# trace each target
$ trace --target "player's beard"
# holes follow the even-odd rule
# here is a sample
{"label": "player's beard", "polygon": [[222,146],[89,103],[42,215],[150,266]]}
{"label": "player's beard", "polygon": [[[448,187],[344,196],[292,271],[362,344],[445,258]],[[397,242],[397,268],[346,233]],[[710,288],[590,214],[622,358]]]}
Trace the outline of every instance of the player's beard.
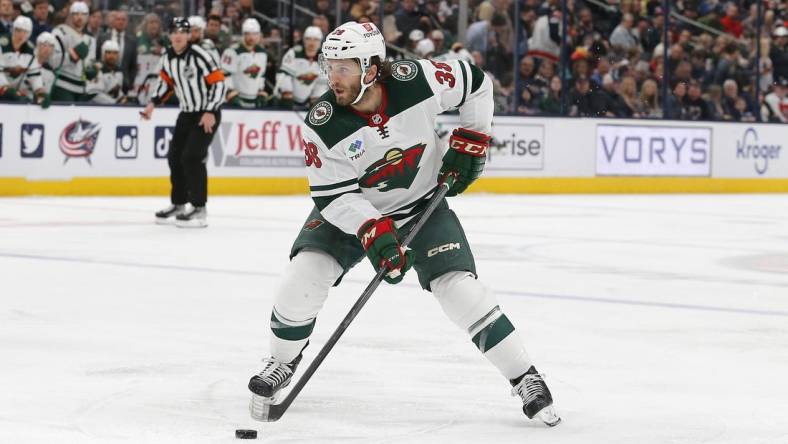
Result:
{"label": "player's beard", "polygon": [[339,106],[347,106],[353,103],[361,89],[360,81],[359,83],[358,81],[351,84],[349,88],[344,88],[341,96],[337,95],[336,97],[336,101]]}

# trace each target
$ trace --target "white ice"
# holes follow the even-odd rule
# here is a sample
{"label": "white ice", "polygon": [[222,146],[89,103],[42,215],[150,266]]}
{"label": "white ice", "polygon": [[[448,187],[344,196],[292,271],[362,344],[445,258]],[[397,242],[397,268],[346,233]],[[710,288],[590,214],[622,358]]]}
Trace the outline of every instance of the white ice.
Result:
{"label": "white ice", "polygon": [[[400,286],[381,286],[284,417],[277,423],[257,423],[248,418],[246,383],[267,353],[272,294],[294,238],[312,205],[307,197],[211,198],[207,230],[186,230],[152,224],[152,212],[167,203],[163,198],[0,198],[0,443],[232,443],[236,428],[256,428],[264,443],[635,443],[788,443],[788,199],[786,195],[554,196],[469,195],[450,201],[464,224],[478,264],[480,278],[497,291],[499,301],[516,326],[539,370],[545,373],[564,423],[552,429],[526,419],[508,384],[446,318],[430,294],[420,290],[412,272]],[[365,260],[333,291],[320,317],[304,362],[317,352],[373,274]]]}

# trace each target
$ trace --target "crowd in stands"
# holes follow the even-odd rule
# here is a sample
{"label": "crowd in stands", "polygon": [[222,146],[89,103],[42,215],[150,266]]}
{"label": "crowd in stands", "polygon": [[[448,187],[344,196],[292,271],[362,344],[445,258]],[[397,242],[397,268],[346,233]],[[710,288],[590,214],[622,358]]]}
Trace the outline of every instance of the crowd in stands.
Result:
{"label": "crowd in stands", "polygon": [[[546,115],[788,122],[788,0],[762,0],[760,21],[757,0],[671,0],[668,18],[660,0],[567,0],[565,18],[561,0],[468,0],[470,13],[461,39],[459,0],[296,0],[296,15],[290,18],[289,0],[210,0],[197,4],[196,14],[190,18],[194,42],[213,53],[231,81],[226,105],[256,108],[308,105],[328,89],[316,63],[320,42],[336,24],[351,20],[376,23],[389,44],[390,57],[459,58],[478,65],[493,79],[497,112],[527,115]],[[86,4],[76,0],[0,0],[0,100],[28,101],[46,105],[51,101],[84,101],[102,103],[146,103],[156,81],[158,58],[168,46],[166,25],[172,17],[184,15],[184,2],[155,0],[94,0]],[[664,21],[668,20],[667,51],[663,39]],[[565,33],[566,45],[562,51],[561,38]]]}

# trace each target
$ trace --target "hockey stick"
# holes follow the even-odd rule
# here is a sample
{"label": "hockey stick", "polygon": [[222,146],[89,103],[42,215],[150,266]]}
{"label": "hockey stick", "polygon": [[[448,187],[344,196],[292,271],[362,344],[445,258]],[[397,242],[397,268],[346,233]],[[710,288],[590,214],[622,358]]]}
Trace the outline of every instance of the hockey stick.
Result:
{"label": "hockey stick", "polygon": [[[263,408],[263,421],[274,422],[281,418],[292,403],[343,334],[382,281],[387,269],[383,266],[377,273],[337,328],[310,364],[302,376],[296,383],[282,402],[275,404],[266,404]],[[402,243],[403,248],[407,246],[415,237],[445,196],[453,184],[455,179],[454,175],[447,175],[440,183],[437,190],[430,200],[428,205],[414,226],[408,233]]]}

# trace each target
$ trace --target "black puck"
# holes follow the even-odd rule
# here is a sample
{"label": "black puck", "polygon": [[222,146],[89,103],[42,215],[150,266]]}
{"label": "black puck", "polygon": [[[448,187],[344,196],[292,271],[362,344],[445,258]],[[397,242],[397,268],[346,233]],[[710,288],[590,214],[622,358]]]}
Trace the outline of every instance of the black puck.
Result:
{"label": "black puck", "polygon": [[257,437],[257,432],[256,430],[246,429],[237,429],[235,432],[235,437],[239,439],[256,439]]}

